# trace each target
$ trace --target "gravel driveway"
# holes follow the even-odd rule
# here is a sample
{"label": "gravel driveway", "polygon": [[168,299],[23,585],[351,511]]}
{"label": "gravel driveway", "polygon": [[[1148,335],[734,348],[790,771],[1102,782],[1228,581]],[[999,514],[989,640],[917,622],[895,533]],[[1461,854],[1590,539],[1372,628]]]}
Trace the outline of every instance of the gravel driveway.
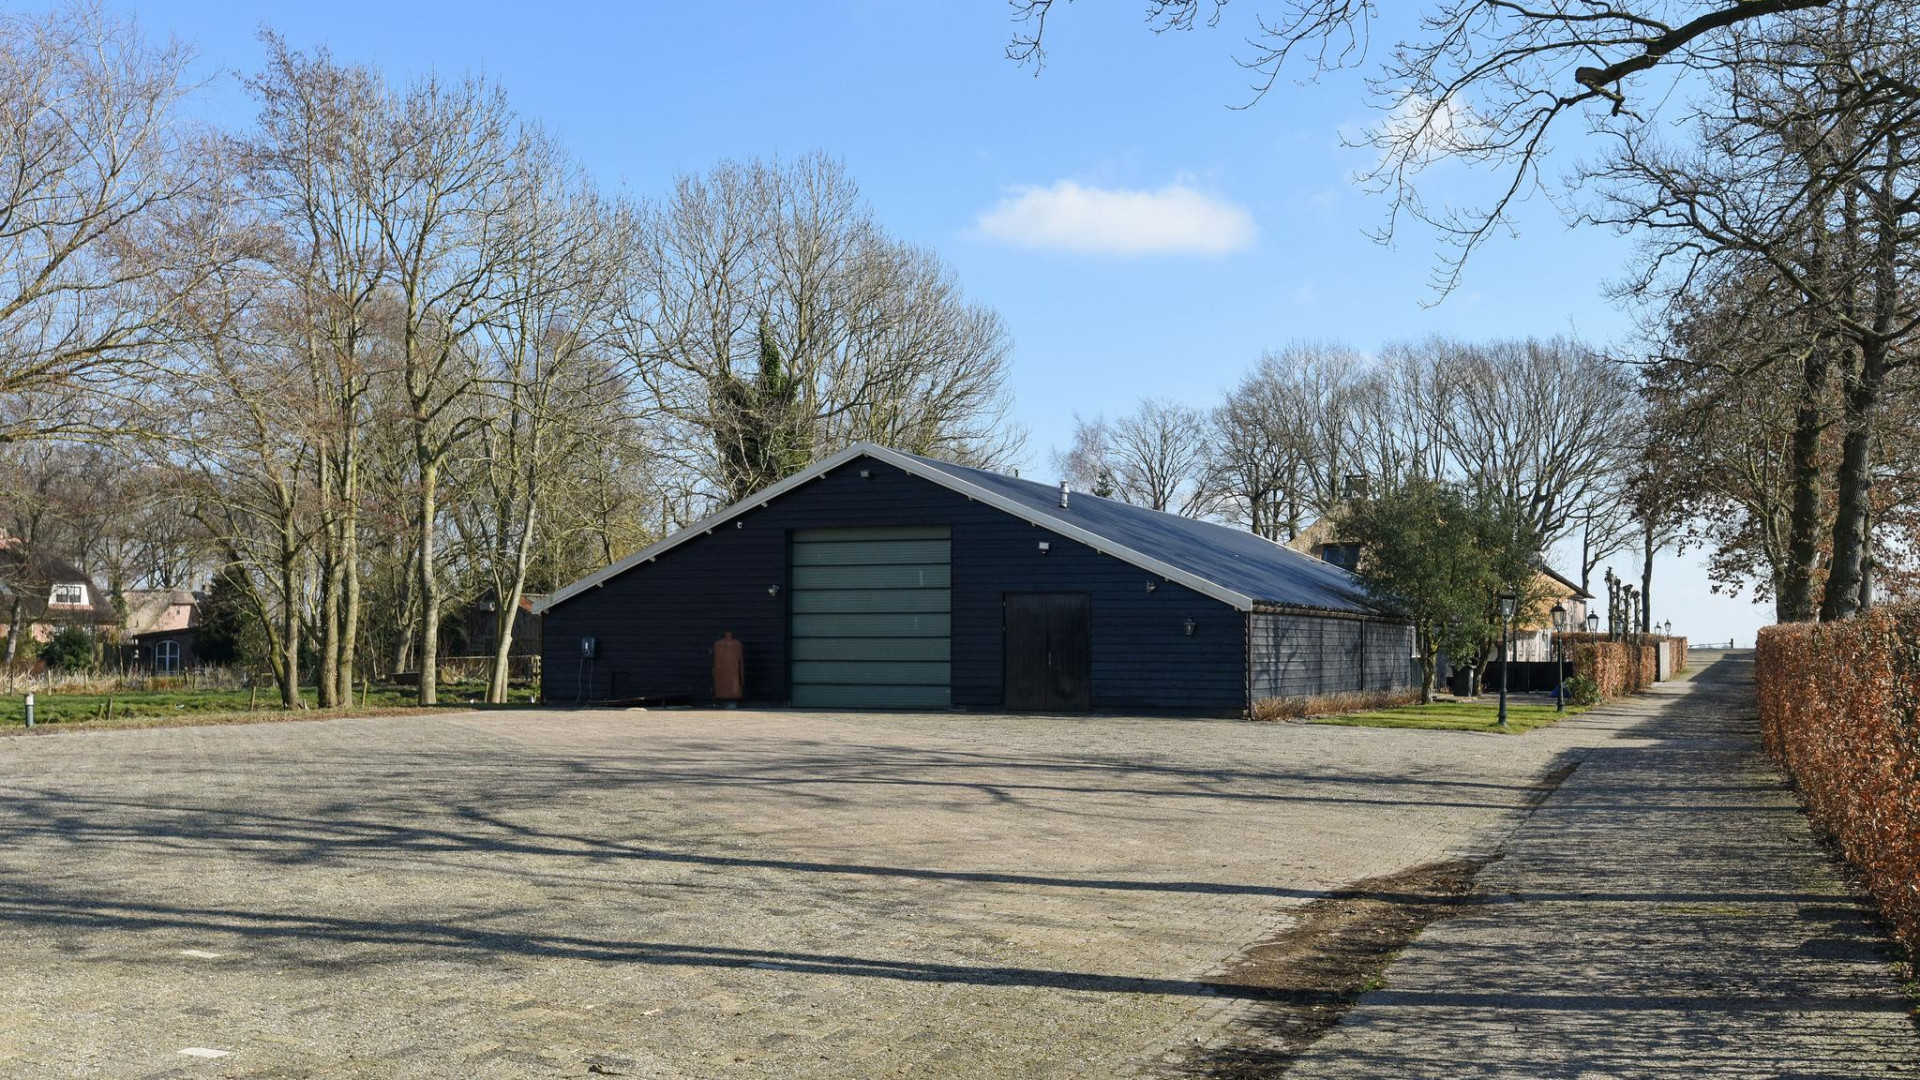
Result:
{"label": "gravel driveway", "polygon": [[508,713],[165,729],[0,739],[0,1077],[50,1077],[1105,1076],[1151,1071],[1192,1042],[1213,1040],[1244,1003],[1221,973],[1235,953],[1286,923],[1288,909],[1344,883],[1494,845],[1579,724],[1518,737],[1164,719],[636,711]]}

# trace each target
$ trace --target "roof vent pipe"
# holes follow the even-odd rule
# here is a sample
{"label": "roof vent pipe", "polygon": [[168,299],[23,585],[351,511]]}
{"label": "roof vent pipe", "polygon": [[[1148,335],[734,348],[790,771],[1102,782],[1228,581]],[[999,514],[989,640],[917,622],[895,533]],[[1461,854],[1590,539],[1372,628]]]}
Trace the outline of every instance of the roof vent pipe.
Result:
{"label": "roof vent pipe", "polygon": [[1069,482],[1065,480],[1060,480],[1060,497],[1059,504],[1062,509],[1069,507],[1070,486]]}

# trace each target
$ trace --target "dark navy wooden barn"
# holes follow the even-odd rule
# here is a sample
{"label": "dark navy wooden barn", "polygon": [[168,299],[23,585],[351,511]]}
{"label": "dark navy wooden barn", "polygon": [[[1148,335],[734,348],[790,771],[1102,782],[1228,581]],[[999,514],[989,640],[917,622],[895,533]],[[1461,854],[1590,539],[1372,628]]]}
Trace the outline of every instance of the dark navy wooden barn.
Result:
{"label": "dark navy wooden barn", "polygon": [[1074,492],[1062,508],[1060,489],[861,444],[544,599],[543,695],[551,703],[645,700],[711,701],[712,642],[729,632],[744,643],[747,701],[821,707],[1238,712],[1259,698],[1406,686],[1415,683],[1411,629],[1369,607],[1346,571],[1240,531]]}

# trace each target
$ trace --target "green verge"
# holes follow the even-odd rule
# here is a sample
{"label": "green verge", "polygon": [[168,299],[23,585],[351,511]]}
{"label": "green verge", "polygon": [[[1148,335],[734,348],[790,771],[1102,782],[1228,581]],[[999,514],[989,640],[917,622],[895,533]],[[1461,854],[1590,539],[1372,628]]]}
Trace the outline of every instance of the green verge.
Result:
{"label": "green verge", "polygon": [[[277,690],[263,686],[255,698],[248,690],[134,691],[111,694],[36,692],[35,724],[68,728],[132,727],[176,723],[224,723],[318,718],[325,716],[382,714],[415,708],[415,689],[402,686],[376,686],[366,696],[365,705],[357,692],[350,707],[324,711],[316,709],[281,710]],[[484,687],[477,684],[442,685],[438,709],[501,708],[483,704]],[[24,695],[0,695],[0,730],[24,730]],[[509,707],[528,703],[531,692],[522,687],[511,691]],[[310,706],[314,699],[314,688],[306,687],[302,694]],[[112,719],[107,721],[107,701],[112,698]]]}
{"label": "green verge", "polygon": [[[1437,701],[1428,705],[1416,705],[1373,711],[1309,718],[1304,722],[1317,724],[1460,731],[1499,732],[1497,699],[1484,698],[1473,701]],[[1563,712],[1557,712],[1552,705],[1523,704],[1510,701],[1508,710],[1509,726],[1506,733],[1520,733],[1550,725],[1558,720],[1585,711],[1580,707],[1571,705]]]}

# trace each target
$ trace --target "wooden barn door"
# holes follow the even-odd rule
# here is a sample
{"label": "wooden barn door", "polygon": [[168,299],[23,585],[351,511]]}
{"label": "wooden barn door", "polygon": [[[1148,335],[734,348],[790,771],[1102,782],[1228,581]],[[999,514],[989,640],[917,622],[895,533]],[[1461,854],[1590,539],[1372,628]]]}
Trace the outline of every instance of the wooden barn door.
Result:
{"label": "wooden barn door", "polygon": [[1085,593],[1014,593],[1005,595],[1004,635],[1005,645],[1004,702],[1008,710],[1051,712],[1090,710],[1091,692],[1091,597]]}

